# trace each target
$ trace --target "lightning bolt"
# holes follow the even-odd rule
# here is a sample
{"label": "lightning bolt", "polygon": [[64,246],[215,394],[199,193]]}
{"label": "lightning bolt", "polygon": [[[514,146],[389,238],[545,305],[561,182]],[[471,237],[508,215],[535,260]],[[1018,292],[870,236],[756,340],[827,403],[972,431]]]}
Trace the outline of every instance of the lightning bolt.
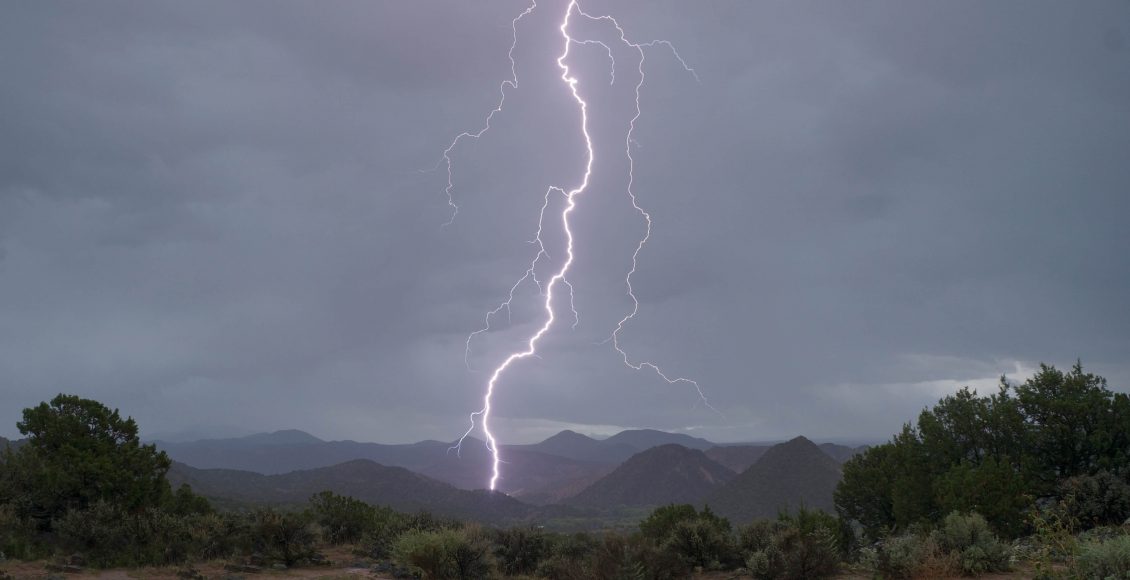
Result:
{"label": "lightning bolt", "polygon": [[[522,359],[537,356],[537,343],[553,327],[556,317],[554,298],[559,283],[568,289],[574,329],[580,321],[574,302],[574,287],[566,277],[574,260],[574,238],[569,219],[577,204],[577,199],[588,188],[595,156],[588,121],[588,104],[578,89],[578,80],[565,62],[573,45],[597,45],[604,48],[610,61],[610,85],[616,82],[616,63],[611,46],[599,40],[577,40],[569,32],[571,18],[575,15],[593,22],[608,22],[617,30],[620,43],[638,52],[640,58],[638,67],[639,79],[634,88],[635,110],[625,137],[625,152],[629,162],[627,193],[634,209],[646,222],[645,235],[638,242],[632,257],[632,265],[625,278],[626,292],[633,305],[631,311],[618,322],[616,328],[604,343],[610,342],[626,366],[635,370],[649,369],[669,384],[688,384],[694,387],[702,404],[714,411],[698,382],[684,377],[672,378],[653,362],[633,361],[621,345],[621,331],[638,314],[640,305],[632,285],[632,276],[637,272],[639,255],[651,236],[652,216],[641,206],[633,189],[635,161],[632,154],[636,121],[641,117],[640,94],[644,81],[645,48],[663,46],[669,49],[681,66],[698,81],[697,73],[689,66],[671,43],[665,40],[636,43],[628,40],[624,30],[616,19],[608,15],[594,16],[581,9],[578,0],[569,1],[559,28],[563,42],[563,51],[556,60],[562,79],[579,109],[581,133],[584,139],[586,154],[585,168],[579,184],[568,190],[562,187],[547,188],[539,215],[537,231],[530,243],[536,246],[536,252],[524,272],[511,287],[505,299],[485,314],[483,327],[469,334],[466,340],[464,359],[468,369],[473,339],[491,329],[491,321],[505,310],[509,321],[515,293],[526,281],[533,281],[544,300],[545,319],[542,326],[528,338],[524,349],[510,353],[492,372],[486,386],[481,409],[470,414],[470,427],[451,449],[459,452],[463,442],[479,424],[484,434],[486,446],[492,455],[492,472],[488,488],[495,490],[500,474],[501,459],[496,438],[490,430],[492,399],[499,381],[508,369]],[[452,224],[460,209],[454,198],[454,184],[451,154],[461,141],[478,139],[490,129],[492,120],[504,107],[507,89],[516,89],[518,85],[514,52],[517,46],[517,30],[519,22],[537,8],[537,0],[532,0],[530,5],[512,21],[513,40],[508,53],[512,77],[501,82],[499,103],[488,114],[479,131],[459,133],[445,150],[436,168],[445,163],[447,171],[446,195],[452,212],[447,225]],[[541,238],[551,197],[555,193],[563,197],[565,204],[560,216],[562,230],[565,235],[565,258],[556,272],[547,281],[538,280],[537,273],[539,264],[550,257]]]}

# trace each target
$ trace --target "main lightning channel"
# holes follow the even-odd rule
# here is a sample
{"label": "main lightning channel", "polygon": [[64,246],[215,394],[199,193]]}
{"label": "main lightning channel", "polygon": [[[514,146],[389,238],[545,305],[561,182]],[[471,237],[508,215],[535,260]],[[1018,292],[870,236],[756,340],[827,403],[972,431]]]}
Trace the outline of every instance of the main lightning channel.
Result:
{"label": "main lightning channel", "polygon": [[[561,78],[567,85],[580,108],[581,118],[581,131],[583,135],[587,154],[584,174],[580,184],[565,193],[566,205],[561,215],[563,229],[566,235],[566,257],[559,270],[546,282],[544,308],[546,312],[546,321],[528,340],[526,349],[512,353],[494,370],[488,382],[482,410],[472,414],[472,426],[460,441],[467,437],[474,428],[474,416],[481,416],[481,425],[492,455],[492,474],[488,488],[495,491],[500,475],[501,460],[496,439],[490,430],[489,423],[492,407],[492,397],[498,381],[504,372],[516,361],[535,355],[537,343],[551,328],[556,318],[553,305],[554,289],[559,281],[571,288],[565,277],[574,259],[573,248],[573,234],[569,224],[569,216],[576,207],[576,199],[588,186],[594,158],[592,142],[588,129],[587,103],[580,95],[577,89],[578,80],[570,74],[569,68],[565,61],[569,55],[571,45],[573,41],[568,32],[569,21],[576,4],[575,0],[569,3],[559,29],[564,40],[564,50],[556,61],[562,72]],[[532,277],[537,261],[546,253],[542,245],[526,275]],[[540,245],[541,223],[537,239]],[[535,1],[526,13],[536,7]],[[511,290],[511,300],[517,284]],[[545,204],[541,212],[544,218]],[[505,304],[509,311],[509,299]],[[549,191],[546,196],[548,206]]]}
{"label": "main lightning channel", "polygon": [[[470,426],[451,449],[460,452],[463,441],[475,430],[477,417],[486,439],[485,443],[492,456],[492,474],[488,485],[492,491],[496,489],[502,462],[496,438],[490,429],[493,394],[500,379],[513,364],[522,359],[537,356],[537,343],[552,327],[556,319],[554,304],[554,291],[559,281],[568,289],[574,329],[580,321],[574,302],[574,288],[566,276],[574,260],[573,247],[574,236],[568,219],[576,206],[576,198],[588,188],[595,156],[588,123],[588,104],[578,90],[578,79],[570,74],[569,66],[565,63],[572,45],[597,45],[604,48],[611,64],[610,83],[614,85],[616,65],[611,47],[602,41],[574,39],[569,32],[570,19],[574,13],[593,22],[608,21],[618,30],[620,42],[638,52],[640,58],[638,67],[639,79],[634,87],[635,111],[625,137],[625,152],[628,159],[629,178],[627,191],[633,207],[646,222],[645,236],[638,242],[632,257],[632,266],[625,278],[627,296],[632,300],[633,309],[617,323],[616,330],[603,342],[611,342],[626,366],[638,371],[647,367],[669,384],[691,384],[695,389],[703,405],[721,415],[708,401],[697,381],[681,377],[672,378],[651,361],[634,362],[620,344],[620,334],[626,324],[638,314],[639,306],[631,281],[637,269],[639,255],[650,237],[652,222],[650,214],[641,207],[632,187],[634,182],[633,134],[636,122],[641,115],[640,92],[645,80],[644,69],[645,47],[666,46],[685,70],[698,80],[697,72],[689,66],[669,41],[661,40],[639,43],[629,42],[621,25],[612,16],[592,16],[581,9],[578,0],[570,0],[559,28],[564,42],[563,51],[556,60],[561,76],[579,107],[586,154],[585,170],[579,185],[567,191],[560,187],[551,187],[546,190],[538,221],[537,233],[530,243],[537,245],[537,251],[522,276],[511,286],[506,299],[485,314],[483,327],[471,333],[466,340],[464,361],[470,371],[471,343],[475,337],[490,330],[492,319],[505,310],[509,319],[516,290],[528,280],[532,280],[544,298],[545,322],[527,341],[525,349],[511,353],[491,373],[483,399],[483,408],[470,414]],[[451,154],[460,141],[468,139],[476,140],[489,130],[494,116],[504,108],[507,88],[518,88],[514,51],[517,45],[517,28],[520,21],[537,7],[537,0],[532,0],[530,5],[512,21],[513,40],[508,55],[511,66],[511,78],[501,82],[499,103],[486,117],[484,125],[479,131],[460,133],[445,150],[439,164],[446,163],[448,180],[445,190],[453,214],[445,226],[453,223],[459,208],[454,199]],[[549,256],[541,237],[551,197],[554,192],[564,196],[565,206],[561,213],[561,223],[566,237],[565,258],[557,272],[545,282],[537,278],[538,263]]]}

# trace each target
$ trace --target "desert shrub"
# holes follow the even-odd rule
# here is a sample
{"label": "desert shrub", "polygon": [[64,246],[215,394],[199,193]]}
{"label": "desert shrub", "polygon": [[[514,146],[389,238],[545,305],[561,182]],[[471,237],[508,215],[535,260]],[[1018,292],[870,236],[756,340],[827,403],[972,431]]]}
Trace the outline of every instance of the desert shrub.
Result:
{"label": "desert shrub", "polygon": [[738,538],[738,549],[744,554],[766,550],[772,543],[774,533],[777,527],[777,523],[767,520],[755,520],[755,521],[739,529]]}
{"label": "desert shrub", "polygon": [[824,578],[832,576],[837,572],[841,558],[838,536],[840,532],[839,519],[820,512],[801,509],[796,515],[783,514],[774,522],[762,520],[754,522],[738,531],[738,548],[747,571],[756,578],[769,579],[793,579]]}
{"label": "desert shrub", "polygon": [[463,523],[456,519],[438,516],[426,511],[421,511],[416,513],[405,516],[405,525],[407,529],[427,531],[435,531],[448,529],[457,530],[463,528]]}
{"label": "desert shrub", "polygon": [[373,518],[367,529],[361,536],[358,550],[373,558],[383,559],[392,557],[393,546],[402,534],[409,531],[419,531],[424,532],[462,529],[462,523],[453,519],[437,517],[428,512],[421,512],[414,514],[404,514],[385,507],[373,507]]}
{"label": "desert shrub", "polygon": [[29,559],[35,556],[33,541],[35,533],[35,523],[31,519],[22,517],[14,505],[10,504],[0,504],[0,561],[9,558],[20,558]]}
{"label": "desert shrub", "polygon": [[641,580],[646,577],[646,570],[643,562],[634,554],[634,550],[627,537],[621,534],[612,533],[604,536],[592,556],[587,571],[590,577],[594,579],[608,579]]}
{"label": "desert shrub", "polygon": [[606,534],[593,552],[585,569],[585,577],[597,580],[644,579],[653,580],[672,580],[689,577],[690,570],[683,559],[673,552],[659,547],[652,541],[641,534],[636,534],[628,536],[620,534]]}
{"label": "desert shrub", "polygon": [[1102,541],[1092,542],[1086,542],[1081,545],[1075,563],[1073,572],[1077,577],[1085,579],[1125,579],[1130,578],[1130,536],[1123,535]]}
{"label": "desert shrub", "polygon": [[382,559],[391,557],[393,545],[401,534],[409,530],[409,516],[379,507],[375,512],[375,516],[369,528],[362,535],[358,543],[358,550],[362,553],[373,558]]}
{"label": "desert shrub", "polygon": [[476,525],[469,525],[458,532],[462,541],[455,543],[452,557],[455,563],[456,577],[461,580],[471,580],[491,577],[494,567],[494,563],[491,553],[492,548],[490,533]]}
{"label": "desert shrub", "polygon": [[128,564],[126,558],[134,552],[129,535],[124,524],[127,516],[121,508],[104,501],[97,501],[86,509],[67,511],[52,524],[58,545],[67,552],[82,552],[93,567],[105,567]]}
{"label": "desert shrub", "polygon": [[692,569],[715,570],[735,567],[738,557],[735,543],[730,532],[728,522],[724,527],[716,521],[705,518],[697,518],[692,520],[684,520],[677,523],[668,533],[668,537],[660,546],[663,551],[675,555],[687,567]]}
{"label": "desert shrub", "polygon": [[91,566],[98,567],[154,565],[166,565],[186,561],[192,554],[190,527],[186,519],[157,509],[146,509],[128,513],[119,506],[99,500],[85,509],[68,511],[53,522],[56,546],[66,552],[82,552]]}
{"label": "desert shrub", "polygon": [[496,530],[494,537],[494,552],[500,571],[507,575],[526,575],[535,573],[541,561],[547,554],[549,546],[545,534],[536,528],[517,527],[508,529]]}
{"label": "desert shrub", "polygon": [[291,566],[314,555],[317,541],[317,536],[307,516],[301,513],[277,511],[263,508],[252,513],[249,532],[252,550],[262,554],[268,558]]}
{"label": "desert shrub", "polygon": [[640,522],[639,529],[644,537],[658,543],[664,542],[679,522],[698,518],[699,514],[695,507],[689,504],[671,504],[657,508],[649,514],[647,518]]}
{"label": "desert shrub", "polygon": [[918,575],[924,567],[928,556],[933,548],[925,538],[911,534],[888,537],[883,541],[876,555],[875,562],[876,570],[886,578],[912,578]]}
{"label": "desert shrub", "polygon": [[349,497],[337,495],[329,491],[325,491],[311,497],[309,508],[313,521],[322,528],[324,539],[331,544],[351,543],[360,540],[363,535],[375,526],[377,519],[377,509],[362,501]]}
{"label": "desert shrub", "polygon": [[1009,549],[993,533],[984,517],[976,513],[964,514],[953,512],[945,517],[941,526],[932,536],[940,549],[954,558],[963,573],[968,574],[977,574],[988,572],[1005,571],[1009,569]]}
{"label": "desert shrub", "polygon": [[232,556],[242,548],[245,541],[249,536],[238,517],[209,513],[189,517],[186,522],[186,535],[189,548],[187,561],[202,561],[213,560]]}
{"label": "desert shrub", "polygon": [[195,494],[188,484],[182,484],[179,488],[170,494],[167,499],[162,502],[162,509],[166,512],[178,516],[187,516],[197,514],[207,514],[215,512],[210,503],[205,497]]}
{"label": "desert shrub", "polygon": [[840,561],[839,552],[835,535],[825,528],[818,528],[809,533],[804,532],[798,528],[790,526],[780,531],[775,538],[776,551],[783,560],[783,573],[777,577],[788,579],[814,579],[831,577],[837,573]]}
{"label": "desert shrub", "polygon": [[876,548],[864,550],[866,557],[860,559],[882,577],[895,579],[902,578],[942,577],[957,575],[962,573],[956,555],[945,552],[938,544],[934,535],[920,529],[915,531],[885,538]]}
{"label": "desert shrub", "polygon": [[569,535],[559,535],[547,536],[547,556],[540,563],[536,572],[537,576],[547,578],[551,580],[582,580],[590,577],[588,570],[591,557],[599,544],[598,540],[583,532]]}
{"label": "desert shrub", "polygon": [[448,528],[434,531],[410,530],[402,534],[393,545],[392,552],[394,558],[398,563],[419,570],[426,579],[450,579],[469,580],[489,577],[492,567],[489,542],[481,530],[473,528],[466,530],[457,530]]}
{"label": "desert shrub", "polygon": [[1092,475],[1079,476],[1066,479],[1059,484],[1059,497],[1070,499],[1064,503],[1069,514],[1084,529],[1099,526],[1120,525],[1130,517],[1130,484],[1116,475],[1104,470]]}
{"label": "desert shrub", "polygon": [[673,504],[655,509],[640,525],[640,539],[675,555],[689,568],[713,569],[732,568],[738,564],[739,556],[732,535],[732,530],[730,522],[714,513],[708,506],[699,511],[689,504],[677,505]]}

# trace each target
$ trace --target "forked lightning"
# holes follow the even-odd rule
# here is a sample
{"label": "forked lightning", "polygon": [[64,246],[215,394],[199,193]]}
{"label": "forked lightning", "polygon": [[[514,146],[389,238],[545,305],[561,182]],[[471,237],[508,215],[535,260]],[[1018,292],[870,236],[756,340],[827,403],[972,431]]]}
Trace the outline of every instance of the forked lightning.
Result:
{"label": "forked lightning", "polygon": [[[636,370],[649,369],[669,384],[688,384],[694,387],[703,405],[717,412],[709,403],[697,381],[680,377],[672,378],[650,361],[633,361],[621,344],[621,334],[626,324],[638,314],[639,304],[632,285],[632,277],[637,269],[639,255],[651,235],[652,218],[641,206],[633,189],[634,180],[633,133],[640,115],[640,92],[645,81],[644,69],[645,49],[660,46],[667,48],[682,67],[698,81],[697,73],[689,66],[671,43],[665,40],[636,43],[628,40],[624,30],[616,19],[608,15],[594,16],[581,9],[578,0],[570,0],[559,27],[564,49],[555,62],[562,72],[560,76],[578,106],[580,114],[580,129],[586,148],[585,170],[574,188],[552,187],[547,189],[539,217],[536,234],[531,243],[535,245],[536,251],[525,272],[511,287],[505,300],[485,314],[483,327],[471,333],[466,339],[465,360],[468,366],[473,340],[479,335],[490,330],[492,320],[504,310],[509,318],[516,291],[527,281],[533,281],[544,298],[545,320],[541,327],[527,339],[525,349],[510,353],[491,373],[483,399],[483,408],[470,414],[470,426],[452,449],[458,450],[477,425],[481,427],[493,459],[489,488],[494,491],[500,477],[501,459],[496,438],[490,430],[492,399],[499,381],[507,370],[519,360],[536,355],[538,342],[551,328],[556,320],[554,298],[559,284],[568,289],[574,328],[579,323],[579,314],[573,304],[573,286],[566,277],[574,260],[573,247],[574,236],[569,220],[579,197],[588,187],[595,156],[589,129],[588,104],[578,88],[578,79],[572,75],[566,61],[573,45],[599,45],[607,52],[611,68],[610,83],[616,83],[616,64],[610,44],[597,40],[577,40],[570,35],[570,22],[575,17],[594,22],[606,22],[615,27],[619,37],[616,42],[639,53],[638,80],[634,87],[635,110],[624,139],[628,162],[628,192],[633,207],[645,221],[646,229],[632,256],[632,265],[625,278],[626,294],[633,303],[632,310],[618,322],[615,329],[605,342],[610,342],[628,367]],[[462,140],[476,140],[488,131],[495,116],[503,110],[507,89],[518,88],[517,66],[514,53],[518,44],[518,28],[520,21],[539,7],[534,0],[525,10],[512,20],[513,41],[508,52],[512,77],[501,82],[499,104],[486,116],[484,124],[478,131],[460,133],[444,151],[440,164],[446,165],[447,175],[446,194],[451,213],[447,226],[456,218],[460,206],[455,202],[452,153]],[[539,263],[548,256],[541,234],[545,226],[546,213],[554,194],[563,196],[564,206],[560,214],[561,226],[565,239],[565,258],[556,272],[547,280],[539,280],[536,273]]]}

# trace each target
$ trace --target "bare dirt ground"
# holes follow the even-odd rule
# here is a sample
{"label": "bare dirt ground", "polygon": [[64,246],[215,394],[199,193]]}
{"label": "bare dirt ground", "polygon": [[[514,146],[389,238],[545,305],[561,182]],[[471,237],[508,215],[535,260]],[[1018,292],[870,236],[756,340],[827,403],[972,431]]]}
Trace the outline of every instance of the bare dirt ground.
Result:
{"label": "bare dirt ground", "polygon": [[[334,563],[329,566],[275,570],[265,570],[260,573],[231,572],[225,569],[226,561],[217,561],[194,564],[191,568],[209,580],[216,579],[290,578],[329,580],[356,580],[361,577],[372,578],[383,578],[371,573],[370,568],[352,565],[359,559],[344,548],[324,550],[325,555]],[[188,570],[189,566],[173,567],[155,567],[99,570],[87,569],[77,573],[54,572],[48,569],[49,561],[18,562],[10,561],[0,563],[0,579],[4,572],[16,580],[58,578],[77,579],[120,580],[182,580],[178,573]]]}
{"label": "bare dirt ground", "polygon": [[[270,579],[357,580],[361,578],[385,579],[390,577],[373,574],[369,566],[361,566],[362,562],[346,548],[332,548],[324,552],[333,564],[328,566],[279,570],[265,570],[260,573],[232,572],[224,569],[226,562],[219,561],[196,564],[191,567],[209,580]],[[50,578],[114,580],[180,580],[184,577],[177,575],[188,567],[141,568],[133,569],[86,570],[79,573],[66,573],[52,572],[47,569],[48,561],[17,562],[9,561],[0,564],[0,571],[15,579],[35,579],[40,580]],[[980,580],[1011,580],[1032,578],[1032,570],[1020,569],[1006,574],[992,574],[980,576]],[[735,580],[749,577],[731,572],[715,572],[694,576],[699,580]],[[869,580],[873,577],[865,571],[848,570],[837,576],[837,580]],[[957,580],[961,576],[922,576],[923,580]]]}

